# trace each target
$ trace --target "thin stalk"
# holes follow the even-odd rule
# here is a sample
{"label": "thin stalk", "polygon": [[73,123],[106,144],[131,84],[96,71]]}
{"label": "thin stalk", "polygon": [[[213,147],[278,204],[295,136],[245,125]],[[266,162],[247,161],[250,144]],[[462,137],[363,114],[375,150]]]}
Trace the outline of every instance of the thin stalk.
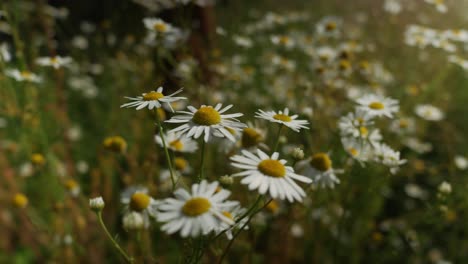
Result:
{"label": "thin stalk", "polygon": [[199,176],[197,181],[200,182],[204,179],[204,170],[205,152],[205,148],[206,142],[203,140],[202,139],[201,154],[200,169]]}
{"label": "thin stalk", "polygon": [[172,187],[172,191],[174,191],[176,186],[175,178],[172,165],[172,160],[169,154],[169,152],[166,143],[164,134],[164,130],[160,120],[159,115],[156,108],[155,112],[156,116],[156,119],[159,131],[165,154],[169,169],[171,179]]}
{"label": "thin stalk", "polygon": [[103,221],[102,216],[102,212],[98,211],[97,214],[99,221],[100,224],[102,228],[105,232],[107,236],[114,246],[125,259],[128,263],[133,263],[133,258],[127,255],[126,253],[120,246],[113,238],[109,232],[106,226]]}
{"label": "thin stalk", "polygon": [[[262,207],[256,210],[250,215],[248,219],[240,228],[234,235],[232,239],[229,242],[222,254],[218,262],[218,264],[221,264],[223,260],[229,251],[235,240],[246,226],[250,223],[251,219],[259,212],[265,208],[273,199],[270,199],[269,201],[265,203]],[[260,199],[257,199],[257,200],[254,207],[258,204],[258,202]],[[260,198],[262,196],[258,197]]]}
{"label": "thin stalk", "polygon": [[280,139],[281,131],[283,127],[283,124],[280,124],[279,127],[277,134],[276,141],[273,151],[274,152],[276,152],[277,149],[279,144]]}

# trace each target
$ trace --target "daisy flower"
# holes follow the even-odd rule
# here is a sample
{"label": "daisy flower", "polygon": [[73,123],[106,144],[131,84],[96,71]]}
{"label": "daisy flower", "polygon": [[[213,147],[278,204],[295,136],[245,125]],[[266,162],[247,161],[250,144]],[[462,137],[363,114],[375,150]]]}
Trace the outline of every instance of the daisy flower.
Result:
{"label": "daisy flower", "polygon": [[241,183],[247,185],[250,190],[258,189],[260,194],[264,194],[268,192],[272,198],[276,199],[278,198],[282,200],[287,199],[291,202],[297,201],[301,201],[306,195],[304,191],[294,180],[306,183],[310,183],[313,181],[306,177],[294,173],[293,167],[285,166],[286,160],[278,160],[279,154],[276,152],[269,156],[261,150],[257,149],[257,155],[245,150],[242,150],[242,155],[236,155],[230,158],[234,162],[230,165],[244,170],[231,176],[236,177],[244,177],[241,181]]}
{"label": "daisy flower", "polygon": [[371,126],[374,122],[372,120],[372,116],[367,113],[369,112],[357,109],[355,113],[351,112],[344,116],[339,119],[338,125],[340,132],[342,136],[351,136],[356,138],[368,135],[368,131],[367,127]]}
{"label": "daisy flower", "polygon": [[[169,133],[163,135],[164,138],[167,143],[167,144],[168,149],[170,149],[175,152],[190,153],[191,153],[195,152],[198,148],[197,142],[189,138],[185,137],[173,132],[169,132]],[[162,147],[164,146],[162,139],[160,135],[155,135],[155,139],[156,143]]]}
{"label": "daisy flower", "polygon": [[36,63],[39,65],[44,66],[50,66],[54,68],[55,69],[57,69],[63,66],[67,66],[67,65],[71,64],[72,60],[70,57],[52,56],[54,57],[41,57],[36,59]]}
{"label": "daisy flower", "polygon": [[399,105],[397,100],[374,94],[369,94],[357,99],[356,102],[359,104],[358,109],[368,111],[369,115],[378,117],[385,116],[392,118],[394,113],[398,112],[399,108]]}
{"label": "daisy flower", "polygon": [[121,201],[124,205],[125,214],[128,214],[130,212],[136,212],[141,214],[143,218],[145,228],[149,227],[150,221],[149,216],[156,218],[158,211],[157,212],[160,202],[154,199],[148,195],[148,189],[143,187],[135,186],[131,186],[126,189],[121,195]]}
{"label": "daisy flower", "polygon": [[305,120],[297,120],[295,119],[299,116],[298,115],[294,115],[290,116],[289,113],[289,109],[285,107],[284,111],[277,111],[279,112],[271,111],[266,111],[260,110],[257,112],[255,117],[258,118],[264,119],[266,120],[284,125],[292,129],[294,131],[298,133],[301,128],[308,129],[310,129],[306,126],[310,123],[309,122]]}
{"label": "daisy flower", "polygon": [[244,115],[241,113],[227,114],[223,114],[234,105],[229,105],[223,108],[222,109],[222,104],[217,104],[215,107],[203,105],[198,109],[192,106],[187,107],[189,111],[179,111],[180,115],[173,116],[170,120],[164,121],[170,123],[185,123],[178,127],[171,130],[170,132],[177,132],[181,135],[185,134],[188,137],[198,138],[204,133],[204,141],[208,142],[211,136],[221,137],[225,137],[232,141],[236,141],[232,133],[227,130],[239,131],[246,126],[238,120],[236,118]]}
{"label": "daisy flower", "polygon": [[312,178],[315,184],[322,188],[334,188],[335,184],[339,184],[340,180],[336,177],[335,173],[341,173],[341,170],[335,170],[332,166],[332,161],[327,153],[316,153],[309,158],[305,160],[298,163],[298,166],[301,170],[304,175]]}
{"label": "daisy flower", "polygon": [[369,160],[372,154],[372,146],[369,142],[356,139],[357,138],[349,137],[343,137],[341,138],[342,144],[346,152],[353,158],[359,161],[360,162],[364,162]]}
{"label": "daisy flower", "polygon": [[166,104],[173,111],[171,103],[175,101],[186,99],[185,97],[175,97],[173,96],[181,92],[182,92],[182,88],[175,92],[169,95],[163,95],[163,87],[159,87],[156,91],[152,91],[147,93],[144,93],[140,96],[134,98],[130,97],[125,97],[133,102],[131,102],[121,105],[121,108],[125,107],[130,108],[135,106],[137,111],[147,107],[150,111],[154,108],[161,108],[162,104]]}
{"label": "daisy flower", "polygon": [[[238,228],[242,227],[248,220],[247,216],[242,219],[241,218],[247,211],[246,209],[241,207],[242,206],[237,206],[232,209],[228,211],[223,211],[222,214],[228,218],[236,222],[235,223],[234,225],[230,225],[229,223],[225,222],[221,222],[216,231],[216,234],[218,234],[224,231],[225,231],[226,235],[229,240],[232,240],[233,237],[232,230]],[[248,229],[247,225],[244,229]]]}
{"label": "daisy flower", "polygon": [[390,172],[393,174],[397,172],[398,171],[398,167],[403,164],[407,162],[403,159],[400,159],[400,152],[394,150],[390,147],[387,145],[383,143],[379,144],[377,144],[374,149],[374,157],[375,161],[380,163],[390,168]]}
{"label": "daisy flower", "polygon": [[174,27],[171,24],[167,23],[161,19],[157,18],[144,18],[143,21],[144,24],[147,29],[157,34],[165,34],[170,32],[173,31]]}
{"label": "daisy flower", "polygon": [[188,237],[186,236],[196,237],[200,235],[205,235],[213,231],[219,230],[223,221],[229,225],[233,225],[234,221],[230,218],[226,216],[223,212],[231,210],[238,205],[238,201],[224,201],[230,195],[230,191],[222,189],[218,191],[218,182],[209,183],[204,180],[199,184],[193,184],[191,190],[191,194],[187,191],[181,188],[174,192],[175,198],[166,198],[159,207],[160,212],[157,217],[157,221],[166,223],[160,228],[165,232],[169,234],[177,233],[179,230],[182,237]]}
{"label": "daisy flower", "polygon": [[444,117],[444,113],[438,108],[434,106],[428,104],[425,104],[421,105],[417,105],[415,108],[415,113],[420,117],[426,120],[431,121],[439,121],[443,119]]}
{"label": "daisy flower", "polygon": [[5,71],[5,73],[6,75],[16,80],[17,81],[25,81],[37,83],[41,82],[41,78],[37,75],[29,71],[23,70],[25,71],[21,71],[17,69],[9,69]]}

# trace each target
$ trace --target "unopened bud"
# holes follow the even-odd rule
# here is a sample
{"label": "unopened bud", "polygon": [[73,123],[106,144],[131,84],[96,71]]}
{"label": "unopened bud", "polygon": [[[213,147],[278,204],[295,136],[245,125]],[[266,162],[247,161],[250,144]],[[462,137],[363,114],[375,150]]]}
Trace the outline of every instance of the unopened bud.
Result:
{"label": "unopened bud", "polygon": [[92,210],[96,211],[100,211],[104,208],[105,204],[105,203],[102,197],[97,197],[89,200],[89,205]]}

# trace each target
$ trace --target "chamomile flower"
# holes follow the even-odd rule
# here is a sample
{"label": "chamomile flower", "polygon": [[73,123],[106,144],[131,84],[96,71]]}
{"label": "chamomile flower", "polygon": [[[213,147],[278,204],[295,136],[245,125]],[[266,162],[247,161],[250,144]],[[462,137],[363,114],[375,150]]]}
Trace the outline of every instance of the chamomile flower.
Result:
{"label": "chamomile flower", "polygon": [[293,131],[298,132],[301,128],[306,129],[310,129],[306,126],[310,123],[306,120],[296,120],[298,116],[299,115],[289,115],[289,109],[285,107],[284,111],[281,111],[281,110],[277,112],[273,111],[268,111],[258,110],[255,117],[258,118],[267,120],[271,122],[278,123],[286,126],[292,129]]}
{"label": "chamomile flower", "polygon": [[255,124],[251,122],[247,122],[247,127],[242,130],[241,140],[241,144],[242,148],[246,148],[246,149],[260,146],[261,147],[267,147],[266,145],[262,143],[266,137],[266,131],[258,126],[255,122]]}
{"label": "chamomile flower", "polygon": [[358,109],[368,111],[369,115],[379,117],[384,116],[392,118],[394,113],[398,112],[399,108],[399,104],[397,100],[385,97],[380,95],[374,94],[369,94],[357,99],[356,102],[359,104]]}
{"label": "chamomile flower", "polygon": [[5,71],[5,75],[6,75],[16,80],[17,81],[21,81],[19,82],[25,81],[37,83],[41,82],[41,78],[37,75],[29,71],[25,70],[21,71],[17,69],[9,69]]}
{"label": "chamomile flower", "polygon": [[143,21],[144,24],[147,29],[152,32],[158,34],[166,34],[172,31],[174,28],[171,24],[167,23],[161,19],[157,18],[144,18]]}
{"label": "chamomile flower", "polygon": [[279,159],[279,153],[276,152],[269,156],[261,150],[257,149],[257,155],[245,150],[242,150],[242,155],[236,155],[231,158],[233,167],[243,169],[243,171],[231,175],[234,177],[244,177],[241,181],[241,183],[247,185],[250,190],[258,189],[259,193],[262,194],[269,192],[270,196],[275,199],[278,198],[282,200],[287,199],[291,202],[300,201],[307,195],[304,191],[294,180],[306,183],[311,183],[312,180],[304,176],[299,175],[294,172],[293,168],[289,166],[285,166],[287,160]]}
{"label": "chamomile flower", "polygon": [[141,187],[136,186],[132,186],[125,189],[121,195],[121,201],[124,205],[125,215],[129,212],[137,212],[141,214],[144,220],[145,227],[149,227],[150,221],[149,217],[156,217],[158,212],[158,207],[160,202],[150,197],[148,193],[148,189]]}
{"label": "chamomile flower", "polygon": [[166,223],[161,226],[161,230],[169,234],[177,233],[179,230],[182,237],[188,237],[186,236],[196,237],[200,235],[205,235],[213,231],[217,231],[222,225],[222,221],[232,226],[235,221],[222,213],[231,210],[239,204],[237,201],[225,201],[231,192],[223,189],[217,192],[218,182],[209,183],[204,180],[199,184],[194,184],[191,189],[192,193],[180,188],[174,192],[175,198],[166,198],[159,207],[159,213],[156,220]]}
{"label": "chamomile flower", "polygon": [[61,67],[66,66],[72,63],[72,59],[69,57],[54,56],[52,57],[41,57],[35,60],[38,65],[45,66],[50,66],[54,68],[55,69],[57,69]]}
{"label": "chamomile flower", "polygon": [[227,130],[230,129],[235,131],[239,131],[246,126],[235,118],[243,116],[243,113],[223,114],[234,105],[229,105],[223,108],[222,109],[222,104],[217,104],[215,107],[203,105],[198,109],[192,106],[187,107],[189,111],[179,111],[180,115],[176,115],[165,122],[172,123],[185,123],[178,127],[171,130],[170,132],[176,132],[187,137],[197,139],[204,133],[204,141],[208,142],[211,136],[220,137],[225,137],[232,141],[236,141],[232,133]]}
{"label": "chamomile flower", "polygon": [[[168,148],[175,152],[190,153],[191,153],[195,152],[198,148],[197,142],[189,138],[185,137],[173,132],[170,132],[166,134],[165,133],[164,138]],[[160,135],[155,135],[155,139],[156,143],[162,147],[163,147],[163,144],[162,139]]]}
{"label": "chamomile flower", "polygon": [[156,91],[152,91],[147,93],[144,93],[140,96],[134,98],[130,97],[125,97],[133,102],[131,102],[121,105],[121,108],[125,107],[127,108],[136,107],[136,110],[140,110],[144,108],[151,110],[155,108],[161,108],[162,104],[166,104],[173,111],[171,103],[176,101],[186,99],[185,97],[175,97],[173,96],[181,92],[182,92],[182,88],[173,93],[169,95],[163,95],[163,87],[159,87]]}
{"label": "chamomile flower", "polygon": [[334,16],[327,16],[320,20],[316,25],[316,31],[317,35],[327,37],[336,37],[340,35],[340,30],[342,23],[342,19]]}
{"label": "chamomile flower", "polygon": [[340,173],[340,170],[335,170],[332,165],[332,161],[327,153],[316,153],[309,158],[305,160],[298,163],[298,168],[302,171],[303,175],[310,177],[313,181],[315,185],[317,185],[322,188],[328,187],[329,188],[334,188],[335,184],[339,184],[340,180],[336,177],[336,173]]}
{"label": "chamomile flower", "polygon": [[343,146],[345,151],[354,159],[355,159],[360,162],[365,162],[369,160],[372,155],[372,146],[369,142],[360,140],[356,139],[358,138],[350,137],[342,137],[341,140]]}
{"label": "chamomile flower", "polygon": [[460,155],[456,155],[458,156],[455,156],[454,161],[456,167],[461,170],[465,170],[468,169],[468,159],[465,157]]}
{"label": "chamomile flower", "polygon": [[[216,230],[215,230],[217,235],[218,234],[224,231],[226,235],[229,240],[232,240],[233,237],[232,230],[244,226],[248,219],[247,217],[241,218],[245,214],[247,210],[246,209],[241,207],[242,206],[237,206],[232,209],[228,211],[222,211],[222,214],[228,218],[236,222],[232,225],[226,222],[220,222],[220,224]],[[244,229],[248,229],[247,225]]]}
{"label": "chamomile flower", "polygon": [[415,114],[422,118],[429,121],[439,121],[443,119],[445,115],[444,114],[440,109],[434,106],[428,104],[425,104],[421,105],[417,105],[415,108]]}
{"label": "chamomile flower", "polygon": [[398,167],[403,164],[407,162],[403,159],[400,159],[400,152],[394,150],[390,147],[387,145],[383,143],[379,144],[377,144],[374,149],[374,160],[390,168],[390,172],[393,174],[397,172],[398,171]]}
{"label": "chamomile flower", "polygon": [[368,112],[363,110],[357,109],[355,113],[351,112],[345,116],[341,117],[338,123],[338,126],[340,130],[341,135],[344,136],[360,137],[368,134],[368,127],[373,124],[372,117]]}

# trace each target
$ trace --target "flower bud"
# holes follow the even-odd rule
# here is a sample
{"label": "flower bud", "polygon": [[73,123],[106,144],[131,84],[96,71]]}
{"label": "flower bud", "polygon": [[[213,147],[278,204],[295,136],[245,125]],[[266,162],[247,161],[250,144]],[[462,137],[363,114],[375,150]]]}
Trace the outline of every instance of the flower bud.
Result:
{"label": "flower bud", "polygon": [[100,211],[104,208],[105,204],[105,203],[102,197],[100,195],[99,197],[93,198],[89,200],[89,205],[92,210],[96,211]]}
{"label": "flower bud", "polygon": [[128,231],[144,229],[144,221],[143,217],[140,213],[136,212],[131,212],[123,216],[123,227]]}

